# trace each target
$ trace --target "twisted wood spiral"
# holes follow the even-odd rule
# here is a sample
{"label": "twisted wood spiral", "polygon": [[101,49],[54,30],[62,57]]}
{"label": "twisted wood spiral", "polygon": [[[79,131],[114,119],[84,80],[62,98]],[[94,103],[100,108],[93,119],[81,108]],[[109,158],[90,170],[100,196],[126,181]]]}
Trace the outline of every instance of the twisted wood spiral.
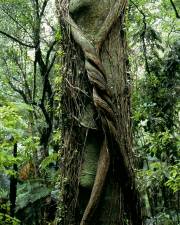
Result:
{"label": "twisted wood spiral", "polygon": [[[109,143],[109,139],[113,140],[118,142],[117,137],[116,125],[117,126],[115,113],[114,112],[112,100],[112,95],[107,83],[107,76],[100,57],[100,51],[104,41],[113,25],[117,20],[120,14],[126,6],[127,0],[116,0],[115,4],[110,11],[105,21],[97,35],[94,38],[93,43],[86,37],[71,17],[67,12],[67,10],[62,10],[62,16],[64,20],[68,25],[70,27],[71,33],[75,41],[81,48],[84,54],[85,58],[85,69],[86,69],[89,81],[92,85],[93,89],[93,102],[96,109],[100,116],[101,122],[101,129],[104,135],[104,139],[101,146],[100,153],[96,175],[90,198],[83,215],[80,225],[85,225],[90,224],[90,222],[98,205],[109,168],[111,151]],[[125,159],[123,159],[127,172],[129,169],[127,163]],[[61,1],[68,1],[66,0],[59,0],[61,5]]]}

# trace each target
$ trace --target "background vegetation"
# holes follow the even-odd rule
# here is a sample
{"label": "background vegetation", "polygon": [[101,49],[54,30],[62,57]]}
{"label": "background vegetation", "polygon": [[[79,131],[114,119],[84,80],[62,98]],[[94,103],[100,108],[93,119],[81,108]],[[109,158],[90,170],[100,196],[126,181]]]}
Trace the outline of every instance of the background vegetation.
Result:
{"label": "background vegetation", "polygon": [[[60,61],[62,53],[60,45],[61,35],[57,23],[54,2],[49,0],[40,1],[26,0],[0,0],[0,42],[1,46],[0,53],[0,224],[51,224],[55,219],[56,208],[61,207],[58,203],[58,178],[63,164],[60,155],[62,149],[61,142],[61,86]],[[164,0],[133,0],[129,2],[128,14],[125,26],[128,38],[129,70],[132,87],[132,123],[134,138],[134,152],[137,159],[137,181],[144,203],[143,208],[145,224],[170,225],[180,224],[179,212],[180,168],[179,154],[180,142],[179,130],[180,126],[179,110],[180,104],[178,99],[180,92],[180,46],[178,30],[179,16],[178,1]]]}

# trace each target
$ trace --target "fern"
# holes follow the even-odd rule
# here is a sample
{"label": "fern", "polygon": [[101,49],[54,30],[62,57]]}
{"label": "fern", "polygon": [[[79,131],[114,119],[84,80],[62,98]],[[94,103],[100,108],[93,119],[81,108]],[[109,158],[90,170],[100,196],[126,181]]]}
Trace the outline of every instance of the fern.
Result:
{"label": "fern", "polygon": [[58,159],[58,155],[59,157],[58,153],[53,153],[51,154],[42,161],[40,165],[41,170],[42,170],[46,169],[49,165],[50,164],[57,161]]}
{"label": "fern", "polygon": [[48,188],[44,185],[36,181],[34,182],[28,182],[20,186],[18,189],[16,204],[16,211],[19,211],[17,210],[25,208],[30,204],[32,204],[37,201],[46,197],[51,194],[51,189]]}

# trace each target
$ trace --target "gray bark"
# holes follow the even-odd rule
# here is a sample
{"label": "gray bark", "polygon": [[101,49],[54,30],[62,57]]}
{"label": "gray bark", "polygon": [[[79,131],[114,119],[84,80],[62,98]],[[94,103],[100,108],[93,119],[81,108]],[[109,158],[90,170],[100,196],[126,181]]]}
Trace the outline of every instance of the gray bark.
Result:
{"label": "gray bark", "polygon": [[63,98],[64,106],[63,111],[64,115],[63,119],[64,123],[64,149],[63,153],[64,161],[64,168],[62,176],[66,181],[62,183],[61,193],[62,195],[62,200],[61,204],[65,206],[61,211],[62,220],[61,224],[102,225],[131,224],[142,225],[139,197],[136,189],[133,168],[132,139],[131,135],[130,112],[130,80],[127,70],[126,39],[124,29],[124,18],[126,5],[126,1],[122,0],[113,0],[109,1],[105,0],[70,0],[70,2],[66,1],[57,1],[57,7],[60,17],[60,22],[62,26],[65,56],[63,61],[64,69],[64,93]]}

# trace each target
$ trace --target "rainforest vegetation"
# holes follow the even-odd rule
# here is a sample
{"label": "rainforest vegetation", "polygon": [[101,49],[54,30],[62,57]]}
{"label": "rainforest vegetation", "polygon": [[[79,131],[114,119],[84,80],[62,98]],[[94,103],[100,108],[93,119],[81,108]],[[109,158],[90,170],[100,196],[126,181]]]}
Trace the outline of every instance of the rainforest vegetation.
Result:
{"label": "rainforest vegetation", "polygon": [[180,5],[179,0],[38,0],[0,0],[0,161],[0,225],[140,225],[180,225],[180,100]]}

